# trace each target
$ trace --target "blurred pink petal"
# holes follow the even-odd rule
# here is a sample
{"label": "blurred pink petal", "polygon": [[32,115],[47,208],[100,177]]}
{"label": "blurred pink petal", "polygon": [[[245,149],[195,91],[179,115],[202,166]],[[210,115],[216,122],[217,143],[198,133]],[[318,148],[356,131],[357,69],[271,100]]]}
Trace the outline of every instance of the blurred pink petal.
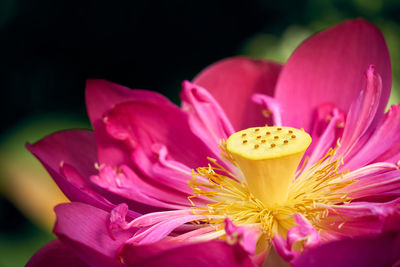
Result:
{"label": "blurred pink petal", "polygon": [[40,249],[29,261],[26,266],[29,267],[37,267],[50,266],[67,267],[73,266],[80,267],[87,267],[90,265],[85,264],[78,256],[74,254],[72,250],[58,239],[54,239],[56,240],[51,241]]}
{"label": "blurred pink petal", "polygon": [[223,267],[227,266],[238,267],[249,267],[254,266],[247,253],[238,245],[230,245],[223,241],[213,241],[197,243],[177,242],[168,242],[163,241],[150,245],[134,246],[136,245],[124,245],[122,252],[122,257],[128,266],[164,266],[167,264],[171,266],[214,267]]}

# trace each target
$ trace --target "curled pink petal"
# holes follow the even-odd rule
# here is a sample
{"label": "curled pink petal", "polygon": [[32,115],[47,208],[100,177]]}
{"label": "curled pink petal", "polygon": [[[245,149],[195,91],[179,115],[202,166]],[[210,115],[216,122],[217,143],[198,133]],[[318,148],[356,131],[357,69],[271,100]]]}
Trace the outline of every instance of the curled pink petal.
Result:
{"label": "curled pink petal", "polygon": [[[346,187],[345,191],[348,195],[354,199],[363,199],[363,201],[376,201],[386,193],[393,192],[397,192],[400,188],[400,170],[394,170],[383,173],[379,173],[365,176],[360,179],[354,183]],[[392,197],[396,197],[395,193]],[[387,201],[387,197],[383,199]],[[396,196],[400,198],[400,195]]]}
{"label": "curled pink petal", "polygon": [[321,242],[321,238],[318,232],[306,218],[300,214],[295,214],[294,219],[297,225],[289,229],[286,240],[278,234],[275,235],[273,239],[273,244],[276,252],[283,258],[288,261],[292,260],[296,256],[301,252],[294,249],[294,244],[297,242],[302,242],[304,251],[312,247],[319,245]]}
{"label": "curled pink petal", "polygon": [[111,238],[107,230],[107,226],[109,219],[109,213],[89,205],[81,203],[67,203],[56,206],[55,211],[57,216],[57,220],[54,229],[54,233],[80,258],[90,266],[121,266],[121,263],[114,257],[123,243],[131,237],[134,232],[134,229],[126,230],[117,230],[113,231],[115,241]]}
{"label": "curled pink petal", "polygon": [[273,114],[272,115],[272,121],[273,125],[280,126],[282,125],[281,111],[280,102],[275,99],[274,98],[267,95],[261,94],[255,94],[252,96],[252,100],[256,103],[263,106],[267,114],[266,116],[267,118],[271,115],[269,113]]}
{"label": "curled pink petal", "polygon": [[312,225],[305,217],[298,213],[294,215],[294,220],[297,225],[293,227],[288,231],[287,236],[287,240],[290,247],[293,247],[294,243],[300,241],[304,241],[304,248],[307,249],[307,248],[315,246],[321,243],[321,239],[318,233]]}
{"label": "curled pink petal", "polygon": [[[153,157],[148,157],[142,148],[136,148],[132,154],[132,160],[136,167],[137,165],[137,170],[156,183],[175,190],[178,190],[186,194],[182,197],[185,199],[181,202],[187,203],[187,196],[193,193],[192,189],[188,185],[188,181],[192,179],[192,169],[180,162],[176,161],[171,157],[167,148],[165,145],[156,143],[152,147]],[[167,197],[164,201],[170,201]]]}
{"label": "curled pink petal", "polygon": [[225,230],[228,240],[228,242],[233,243],[238,242],[242,247],[246,251],[250,254],[255,254],[258,239],[261,234],[260,228],[249,225],[237,226],[227,217],[225,220]]}
{"label": "curled pink petal", "polygon": [[186,223],[206,218],[202,215],[191,215],[182,215],[165,220],[153,225],[138,232],[131,238],[126,242],[139,245],[153,243],[161,240],[167,236],[173,231],[180,226]]}
{"label": "curled pink petal", "polygon": [[340,113],[336,108],[332,112],[332,116],[328,119],[330,119],[325,129],[321,130],[322,133],[318,136],[315,136],[318,134],[314,134],[315,138],[312,143],[308,150],[309,158],[305,167],[306,169],[314,164],[322,158],[327,153],[329,149],[336,146],[337,138],[337,125],[342,123],[342,117]]}
{"label": "curled pink petal", "polygon": [[[90,177],[91,181],[95,184],[105,189],[110,192],[112,192],[129,200],[138,202],[156,207],[167,208],[179,208],[183,207],[179,203],[183,202],[184,197],[181,197],[174,192],[170,192],[151,185],[147,183],[140,178],[127,166],[121,166],[120,170],[116,170],[107,165],[103,165],[99,171],[98,175],[94,175]],[[161,201],[169,198],[170,202]]]}
{"label": "curled pink petal", "polygon": [[234,129],[222,108],[212,95],[203,88],[185,80],[182,84],[183,89],[180,95],[182,100],[182,108],[189,116],[189,123],[194,133],[213,150],[218,154],[219,152],[218,145],[222,139],[226,140],[230,135],[234,133]]}
{"label": "curled pink petal", "polygon": [[[185,233],[174,237],[173,238],[172,240],[181,241],[194,241],[200,239],[204,239],[204,236],[210,233],[215,233],[215,229],[212,227],[202,227]],[[209,240],[208,238],[207,241]]]}
{"label": "curled pink petal", "polygon": [[347,162],[345,166],[350,169],[354,169],[354,168],[359,166],[363,166],[371,162],[383,160],[390,152],[396,144],[400,142],[400,137],[399,133],[400,129],[400,105],[395,106],[391,106],[389,110],[382,119],[371,136],[352,158]]}
{"label": "curled pink petal", "polygon": [[125,218],[127,214],[128,210],[128,206],[124,203],[117,205],[111,212],[110,217],[110,221],[108,227],[109,233],[111,237],[111,238],[116,239],[114,235],[112,233],[113,230],[118,229],[125,229],[127,228],[127,224]]}
{"label": "curled pink petal", "polygon": [[322,221],[321,225],[326,229],[320,235],[325,237],[325,233],[328,233],[330,239],[332,238],[336,239],[345,237],[368,236],[374,236],[382,233],[388,220],[392,214],[400,210],[400,198],[399,198],[392,201],[383,203],[363,202],[356,202],[331,208],[329,215],[329,220],[325,221]]}
{"label": "curled pink petal", "polygon": [[379,162],[377,163],[373,163],[358,169],[350,172],[347,174],[345,174],[343,178],[346,180],[358,180],[362,179],[371,175],[375,175],[384,173],[390,171],[396,170],[400,168],[396,165],[392,163],[386,162]]}
{"label": "curled pink petal", "polygon": [[278,234],[275,234],[272,240],[272,244],[276,253],[286,261],[290,261],[294,258],[299,254],[296,250],[292,250],[291,246],[289,244],[285,238]]}
{"label": "curled pink petal", "polygon": [[134,220],[133,220],[127,225],[130,227],[139,227],[150,226],[164,221],[168,219],[175,218],[176,218],[193,215],[193,211],[190,209],[184,209],[180,210],[174,210],[162,212],[159,212],[149,213],[145,215],[139,217]]}
{"label": "curled pink petal", "polygon": [[348,156],[352,149],[366,132],[373,129],[372,123],[378,118],[377,113],[380,104],[380,100],[382,89],[382,81],[380,76],[376,71],[375,66],[371,65],[366,72],[366,85],[356,100],[351,105],[349,113],[347,117],[340,148],[337,153],[339,157],[344,157]]}

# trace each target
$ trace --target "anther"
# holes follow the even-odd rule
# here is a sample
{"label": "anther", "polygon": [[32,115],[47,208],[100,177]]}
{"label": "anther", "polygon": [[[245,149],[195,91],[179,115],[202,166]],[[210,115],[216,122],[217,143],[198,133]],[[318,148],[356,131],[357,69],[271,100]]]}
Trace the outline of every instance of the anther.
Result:
{"label": "anther", "polygon": [[255,145],[254,146],[255,149],[259,148],[259,145],[257,144]]}
{"label": "anther", "polygon": [[277,128],[278,131],[281,131],[283,129],[281,128]]}
{"label": "anther", "polygon": [[261,129],[256,128],[258,129],[255,129],[255,132],[257,132]]}
{"label": "anther", "polygon": [[247,140],[243,140],[243,144],[246,144],[248,141]]}
{"label": "anther", "polygon": [[247,134],[245,133],[243,133],[242,135],[243,139]]}
{"label": "anther", "polygon": [[296,138],[296,135],[292,135],[291,138],[294,138],[292,139]]}
{"label": "anther", "polygon": [[272,133],[268,131],[267,130],[266,135],[270,135]]}
{"label": "anther", "polygon": [[274,139],[279,139],[279,136],[274,136]]}
{"label": "anther", "polygon": [[284,140],[284,144],[288,144],[288,140]]}
{"label": "anther", "polygon": [[272,147],[270,148],[274,148],[276,146],[273,142],[270,146]]}
{"label": "anther", "polygon": [[294,132],[291,130],[289,130],[288,133],[292,134]]}
{"label": "anther", "polygon": [[257,136],[257,139],[260,139],[261,137],[262,136]]}
{"label": "anther", "polygon": [[262,143],[266,143],[266,140],[262,139],[264,140],[261,140]]}

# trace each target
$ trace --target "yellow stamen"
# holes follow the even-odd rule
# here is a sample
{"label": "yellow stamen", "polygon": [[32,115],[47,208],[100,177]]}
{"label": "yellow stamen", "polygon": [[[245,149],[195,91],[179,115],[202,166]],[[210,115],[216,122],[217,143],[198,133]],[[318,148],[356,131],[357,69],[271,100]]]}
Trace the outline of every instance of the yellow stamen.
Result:
{"label": "yellow stamen", "polygon": [[[232,156],[244,175],[248,184],[250,191],[261,201],[268,206],[280,203],[287,201],[289,184],[293,178],[299,163],[305,151],[311,142],[311,138],[306,132],[296,129],[288,127],[270,127],[267,126],[263,127],[250,128],[236,133],[230,136],[226,142],[227,150]],[[264,138],[265,142],[260,142],[260,137],[259,132],[265,132],[268,134]],[[243,145],[242,135],[245,135],[249,145]],[[284,139],[284,142],[278,141]]]}

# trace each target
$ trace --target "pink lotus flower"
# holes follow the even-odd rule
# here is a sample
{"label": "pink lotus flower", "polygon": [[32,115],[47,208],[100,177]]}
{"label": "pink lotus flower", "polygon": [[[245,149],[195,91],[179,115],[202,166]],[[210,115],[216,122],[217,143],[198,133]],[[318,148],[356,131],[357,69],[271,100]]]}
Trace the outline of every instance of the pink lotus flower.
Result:
{"label": "pink lotus flower", "polygon": [[[175,266],[261,266],[272,244],[280,256],[298,266],[307,265],[314,250],[317,256],[326,254],[326,245],[335,248],[350,238],[378,238],[400,211],[400,170],[397,162],[400,156],[400,106],[394,106],[384,113],[391,87],[391,65],[385,41],[377,28],[361,19],[344,23],[313,36],[299,47],[284,66],[275,63],[241,58],[232,58],[220,61],[204,70],[191,82],[183,81],[182,108],[175,106],[162,96],[153,92],[129,89],[104,81],[92,80],[87,83],[86,95],[87,109],[95,131],[73,130],[56,133],[27,148],[37,156],[72,203],[56,206],[57,222],[53,232],[59,237],[48,244],[32,257],[28,266],[48,264],[91,266],[159,266],[167,264]],[[365,246],[363,242],[354,241],[351,246]]]}

